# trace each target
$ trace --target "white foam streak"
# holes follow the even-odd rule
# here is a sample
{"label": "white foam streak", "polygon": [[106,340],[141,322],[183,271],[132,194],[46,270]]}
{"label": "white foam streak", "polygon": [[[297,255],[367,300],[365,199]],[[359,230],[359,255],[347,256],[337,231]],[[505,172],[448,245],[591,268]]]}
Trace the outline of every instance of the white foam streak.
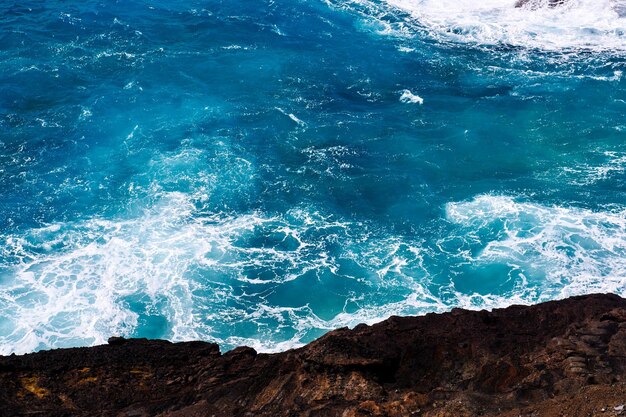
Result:
{"label": "white foam streak", "polygon": [[607,160],[604,164],[596,165],[587,164],[571,167],[564,168],[563,171],[566,175],[573,174],[570,183],[578,185],[589,185],[608,180],[624,174],[626,171],[626,153],[611,151],[607,151],[602,154]]}
{"label": "white foam streak", "polygon": [[[446,214],[454,233],[435,244],[372,232],[367,224],[345,221],[299,207],[277,215],[254,213],[235,215],[201,213],[196,206],[197,195],[164,191],[150,208],[135,217],[119,219],[88,219],[77,223],[56,224],[19,235],[2,236],[2,256],[9,261],[0,274],[0,354],[22,353],[44,348],[104,343],[112,335],[132,336],[149,321],[163,323],[164,329],[156,335],[173,340],[201,339],[217,342],[226,347],[243,344],[268,352],[299,346],[326,330],[363,323],[373,324],[389,316],[442,311],[454,306],[476,309],[528,303],[596,291],[626,292],[626,212],[598,212],[577,208],[544,206],[504,196],[481,195],[471,200],[446,204]],[[485,277],[479,269],[505,265],[494,280],[514,282],[507,289],[474,287],[455,288],[457,281]],[[326,296],[333,298],[332,305],[321,301]],[[439,265],[445,265],[445,271],[436,272]]]}
{"label": "white foam streak", "polygon": [[[446,206],[447,219],[463,226],[468,234],[484,244],[483,249],[470,260],[478,265],[500,263],[518,265],[534,280],[530,283],[544,298],[561,297],[592,292],[607,292],[626,293],[626,211],[598,212],[578,208],[562,207],[548,207],[531,203],[517,202],[512,197],[484,195],[467,202],[451,203]],[[479,236],[492,236],[487,239]]]}

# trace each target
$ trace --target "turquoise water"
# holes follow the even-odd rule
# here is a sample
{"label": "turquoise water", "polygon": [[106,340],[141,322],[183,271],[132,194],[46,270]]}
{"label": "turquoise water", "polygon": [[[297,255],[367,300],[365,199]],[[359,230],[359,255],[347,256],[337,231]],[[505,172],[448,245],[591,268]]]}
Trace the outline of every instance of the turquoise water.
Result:
{"label": "turquoise water", "polygon": [[19,1],[0,3],[0,354],[97,344],[114,335],[218,342],[225,350],[244,343],[263,351],[283,350],[309,341],[334,328],[379,321],[393,314],[419,314],[458,307],[491,308],[601,291],[626,294],[626,118],[626,23],[618,2],[578,0],[562,8],[515,9],[508,0],[489,0],[478,6],[467,0],[319,1],[315,0],[199,1]]}

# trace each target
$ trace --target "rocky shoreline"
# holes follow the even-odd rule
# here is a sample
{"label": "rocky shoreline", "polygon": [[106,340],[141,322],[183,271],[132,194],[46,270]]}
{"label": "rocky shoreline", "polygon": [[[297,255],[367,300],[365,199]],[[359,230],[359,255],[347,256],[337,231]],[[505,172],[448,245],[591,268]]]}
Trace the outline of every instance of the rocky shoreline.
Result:
{"label": "rocky shoreline", "polygon": [[217,345],[203,342],[171,343],[165,341],[113,338],[108,345],[85,348],[61,349],[25,355],[0,357],[0,416],[161,416],[165,417],[224,416],[338,416],[349,417],[372,416],[597,416],[626,415],[626,300],[613,294],[583,296],[528,307],[515,306],[491,312],[456,310],[443,314],[431,314],[421,317],[393,317],[373,326],[359,325],[354,330],[338,329],[301,348],[275,354],[259,354],[245,346],[221,355]]}

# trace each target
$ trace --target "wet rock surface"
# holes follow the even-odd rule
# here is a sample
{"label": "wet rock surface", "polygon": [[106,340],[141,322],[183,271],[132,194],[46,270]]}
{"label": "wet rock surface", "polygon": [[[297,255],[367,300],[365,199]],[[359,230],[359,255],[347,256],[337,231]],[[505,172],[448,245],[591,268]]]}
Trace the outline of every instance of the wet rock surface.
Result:
{"label": "wet rock surface", "polygon": [[0,416],[250,416],[345,416],[599,416],[626,415],[626,300],[614,295],[589,295],[529,307],[515,306],[491,312],[456,310],[445,314],[431,314],[421,317],[394,317],[373,326],[359,325],[354,330],[338,329],[302,348],[276,354],[257,354],[253,349],[242,347],[221,355],[217,345],[203,342],[173,343],[155,340],[111,338],[110,344],[88,348],[61,349],[20,356],[0,357]]}
{"label": "wet rock surface", "polygon": [[566,0],[517,0],[514,7],[518,8],[530,5],[531,9],[535,9],[547,6],[550,7],[555,7],[560,6],[566,4]]}

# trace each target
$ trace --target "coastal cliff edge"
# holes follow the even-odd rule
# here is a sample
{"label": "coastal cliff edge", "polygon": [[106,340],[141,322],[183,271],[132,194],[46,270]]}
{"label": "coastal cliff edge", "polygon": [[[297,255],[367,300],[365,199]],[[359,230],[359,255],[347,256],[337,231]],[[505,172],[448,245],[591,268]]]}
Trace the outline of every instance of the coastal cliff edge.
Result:
{"label": "coastal cliff edge", "polygon": [[402,416],[606,416],[626,414],[626,300],[610,293],[575,297],[531,306],[514,306],[489,312],[455,309],[445,314],[430,314],[420,317],[392,317],[373,326],[360,325],[351,330],[344,328],[333,331],[301,348],[274,354],[260,354],[249,348],[243,347],[221,354],[217,345],[203,342],[172,343],[158,340],[112,338],[108,345],[46,351],[19,356],[0,357],[0,416],[160,416],[164,417],[223,416],[321,417]]}

